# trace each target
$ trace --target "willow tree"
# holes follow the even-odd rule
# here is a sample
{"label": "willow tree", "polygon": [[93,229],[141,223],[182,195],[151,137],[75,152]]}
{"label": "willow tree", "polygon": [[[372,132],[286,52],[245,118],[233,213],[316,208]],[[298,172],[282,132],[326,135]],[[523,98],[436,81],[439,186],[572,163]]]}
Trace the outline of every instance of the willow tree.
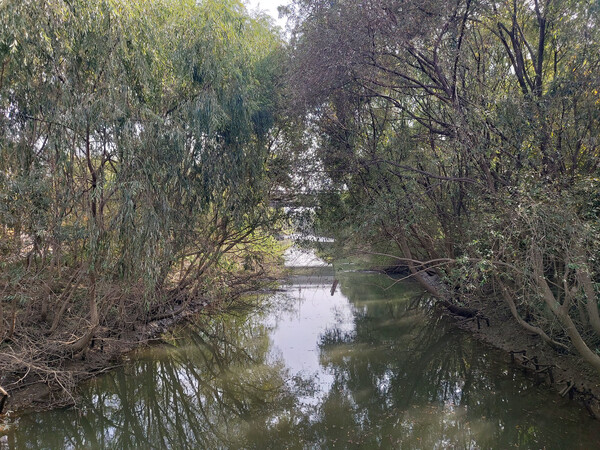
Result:
{"label": "willow tree", "polygon": [[[290,79],[298,107],[319,129],[321,161],[338,184],[336,210],[347,219],[349,234],[388,240],[398,245],[395,253],[431,293],[446,300],[482,294],[481,288],[495,289],[507,302],[517,322],[558,348],[574,348],[600,371],[598,320],[596,237],[598,222],[595,188],[599,161],[597,136],[599,128],[598,91],[599,40],[597,24],[600,11],[596,2],[550,0],[529,2],[476,0],[447,1],[375,0],[364,3],[350,0],[341,2],[299,1],[295,4],[297,23],[294,43],[296,64],[308,70],[293,70]],[[425,275],[435,270],[447,287],[432,287]]]}
{"label": "willow tree", "polygon": [[[246,264],[247,280],[260,271],[259,255],[252,256],[252,246],[265,240],[275,217],[268,207],[270,144],[269,135],[275,124],[278,98],[280,39],[266,18],[250,16],[239,1],[146,0],[134,1],[47,0],[40,2],[9,0],[0,5],[0,171],[2,270],[0,339],[15,339],[15,328],[34,325],[49,337],[37,341],[40,356],[47,348],[75,351],[85,350],[100,328],[107,334],[142,316],[150,319],[173,311],[173,306],[199,298],[211,288],[227,269],[252,257],[253,264]],[[8,315],[3,306],[13,301]]]}

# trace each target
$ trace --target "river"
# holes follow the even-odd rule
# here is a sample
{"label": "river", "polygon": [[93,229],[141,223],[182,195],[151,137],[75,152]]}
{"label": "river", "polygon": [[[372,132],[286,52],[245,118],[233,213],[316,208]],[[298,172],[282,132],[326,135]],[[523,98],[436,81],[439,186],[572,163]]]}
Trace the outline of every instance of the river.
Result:
{"label": "river", "polygon": [[398,283],[383,275],[340,269],[334,274],[339,283],[333,292],[334,271],[310,255],[296,252],[291,259],[292,275],[284,291],[256,301],[263,306],[213,317],[200,316],[196,322],[171,331],[162,345],[148,347],[129,355],[123,367],[84,385],[79,407],[21,416],[1,431],[0,446],[4,448],[274,448],[401,448],[411,449],[460,448],[597,448],[600,441],[600,424],[590,418],[580,406],[555,394],[516,367],[511,366],[506,355],[477,341],[428,309],[427,299],[414,283]]}

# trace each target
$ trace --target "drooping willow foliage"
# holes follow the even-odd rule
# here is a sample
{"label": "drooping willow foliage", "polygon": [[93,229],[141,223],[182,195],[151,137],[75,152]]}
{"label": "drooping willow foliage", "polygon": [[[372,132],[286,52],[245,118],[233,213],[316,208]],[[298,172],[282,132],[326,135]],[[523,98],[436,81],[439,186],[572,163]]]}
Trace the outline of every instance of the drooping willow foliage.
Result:
{"label": "drooping willow foliage", "polygon": [[[398,257],[434,295],[456,301],[473,296],[485,299],[495,290],[520,324],[557,348],[576,350],[600,372],[600,318],[598,312],[598,287],[600,282],[598,184],[600,157],[600,5],[597,1],[549,0],[515,1],[468,0],[446,1],[376,0],[296,1],[293,9],[297,23],[292,43],[296,68],[290,78],[296,107],[319,132],[319,157],[334,186],[322,198],[320,219],[324,229],[336,232],[341,241],[361,246],[370,238],[375,248]],[[423,278],[436,271],[449,289],[436,289]]]}
{"label": "drooping willow foliage", "polygon": [[[268,207],[270,132],[275,124],[281,40],[265,17],[251,17],[240,2],[235,0],[99,0],[7,0],[0,5],[0,253],[1,271],[0,338],[13,337],[20,324],[42,320],[44,331],[55,334],[65,316],[82,319],[73,349],[85,348],[97,327],[160,308],[160,302],[185,292],[188,297],[200,295],[208,288],[207,273],[212,269],[214,277],[241,258],[236,256],[243,247],[265,245],[264,238],[274,218]],[[257,270],[258,256],[253,260],[246,251],[245,268]]]}

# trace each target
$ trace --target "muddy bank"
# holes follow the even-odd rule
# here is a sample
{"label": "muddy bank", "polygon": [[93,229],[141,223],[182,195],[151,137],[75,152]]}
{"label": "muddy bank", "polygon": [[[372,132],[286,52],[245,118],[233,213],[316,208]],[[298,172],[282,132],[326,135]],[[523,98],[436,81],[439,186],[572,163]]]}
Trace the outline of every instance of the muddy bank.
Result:
{"label": "muddy bank", "polygon": [[169,328],[206,308],[206,302],[198,302],[192,303],[183,311],[176,315],[147,323],[141,322],[134,324],[133,329],[115,336],[106,329],[100,328],[91,345],[82,357],[65,362],[64,366],[58,368],[54,381],[51,376],[46,380],[35,380],[23,383],[10,379],[5,385],[9,395],[5,404],[4,413],[13,414],[33,410],[45,410],[75,404],[77,395],[69,389],[62,387],[58,377],[59,373],[73,377],[74,383],[79,383],[109,370],[120,364],[120,360],[123,355],[142,345],[151,343]]}
{"label": "muddy bank", "polygon": [[[72,378],[73,384],[76,385],[120,366],[126,354],[145,345],[161,344],[161,335],[175,326],[196,318],[201,314],[209,315],[223,311],[227,306],[225,301],[211,302],[204,300],[197,300],[188,302],[185,308],[170,314],[163,314],[161,318],[147,322],[141,320],[136,322],[132,329],[115,334],[104,328],[99,329],[91,345],[81,357],[70,359],[56,369],[55,378],[51,374],[44,380],[35,380],[20,382],[16,376],[8,377],[8,382],[4,386],[9,394],[5,402],[2,415],[13,415],[31,411],[43,411],[77,404],[77,389],[61,385],[61,378],[67,375]],[[242,303],[236,306],[243,307]]]}
{"label": "muddy bank", "polygon": [[517,323],[512,316],[509,308],[502,299],[491,297],[485,300],[472,300],[468,302],[467,306],[479,312],[480,317],[484,317],[489,320],[489,327],[486,320],[479,321],[454,315],[457,326],[469,332],[478,339],[507,352],[506,357],[543,383],[556,391],[557,395],[566,396],[582,404],[593,417],[600,420],[600,376],[575,353],[560,353],[542,341],[540,337],[529,333]]}
{"label": "muddy bank", "polygon": [[[540,383],[545,383],[563,397],[567,396],[583,405],[592,417],[600,420],[600,375],[573,350],[569,352],[555,349],[541,339],[539,335],[530,333],[516,322],[506,302],[502,299],[489,295],[484,301],[480,298],[460,299],[464,306],[459,306],[445,298],[437,298],[438,305],[454,318],[458,327],[469,332],[478,339],[507,352],[507,356],[512,362],[538,379]],[[388,275],[403,278],[416,278],[421,286],[431,292],[449,292],[437,275],[430,271],[426,271],[416,274],[404,264],[375,269]]]}

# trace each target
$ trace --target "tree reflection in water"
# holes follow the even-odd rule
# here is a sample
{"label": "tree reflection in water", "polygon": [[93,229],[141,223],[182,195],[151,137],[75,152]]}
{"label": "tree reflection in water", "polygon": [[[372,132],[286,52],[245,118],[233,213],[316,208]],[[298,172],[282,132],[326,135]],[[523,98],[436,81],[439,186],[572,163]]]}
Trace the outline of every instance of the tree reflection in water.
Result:
{"label": "tree reflection in water", "polygon": [[[302,418],[296,412],[296,396],[311,388],[305,382],[295,383],[279,360],[274,362],[269,354],[269,332],[255,317],[231,317],[220,318],[186,330],[183,338],[178,340],[176,348],[151,348],[140,354],[136,362],[96,381],[88,387],[88,394],[74,422],[74,412],[55,413],[55,421],[39,414],[22,418],[18,427],[19,435],[27,438],[29,447],[158,448],[236,448],[252,442],[269,442],[273,445],[296,441],[303,433]],[[31,442],[31,436],[39,436],[39,442]],[[13,437],[12,442],[18,447],[20,442]]]}
{"label": "tree reflection in water", "polygon": [[324,424],[319,440],[322,447],[329,448],[334,446],[367,448],[390,447],[415,448],[504,448],[517,445],[526,447],[544,445],[548,448],[588,448],[600,439],[600,428],[579,410],[536,384],[534,380],[507,366],[503,354],[474,341],[433,310],[425,317],[422,308],[414,309],[408,296],[390,295],[388,291],[376,289],[366,280],[353,273],[351,280],[343,280],[341,289],[355,308],[355,332],[342,333],[330,328],[320,341],[322,364],[335,374],[335,382],[320,407],[320,423]]}
{"label": "tree reflection in water", "polygon": [[[558,448],[590,448],[600,441],[600,425],[588,419],[579,408],[536,386],[535,381],[502,363],[504,356],[474,341],[431,310],[427,315],[411,301],[418,293],[409,283],[390,287],[390,281],[375,275],[351,273],[340,276],[341,291],[333,298],[323,280],[293,287],[286,301],[278,300],[273,310],[220,317],[173,332],[173,344],[140,351],[126,367],[96,381],[85,388],[85,401],[80,409],[24,416],[8,435],[8,446],[15,448],[409,448],[505,448],[512,446]],[[334,305],[345,310],[329,311],[331,318],[313,347],[318,353],[318,374],[295,373],[277,329],[295,323],[293,330],[314,327],[311,305]],[[291,337],[296,340],[306,339],[307,334]]]}

